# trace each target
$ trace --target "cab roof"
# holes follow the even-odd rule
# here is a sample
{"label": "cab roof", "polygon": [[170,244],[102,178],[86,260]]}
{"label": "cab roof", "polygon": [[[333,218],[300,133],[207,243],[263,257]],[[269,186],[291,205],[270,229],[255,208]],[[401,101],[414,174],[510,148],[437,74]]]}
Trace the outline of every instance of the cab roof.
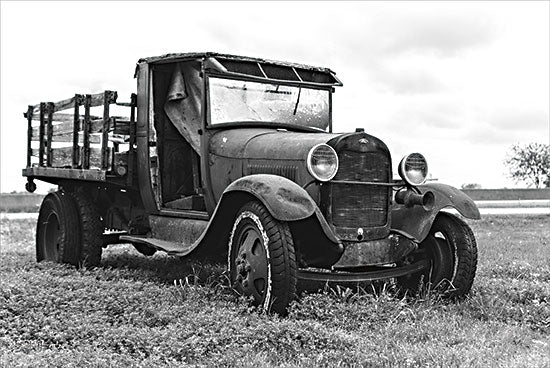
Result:
{"label": "cab roof", "polygon": [[212,61],[209,66],[215,66],[216,72],[223,74],[235,74],[274,80],[289,81],[318,84],[323,85],[342,86],[342,82],[336,77],[336,73],[328,68],[318,67],[302,64],[271,60],[267,59],[210,52],[191,52],[189,53],[174,53],[138,59],[138,64],[156,64],[180,62],[199,59]]}

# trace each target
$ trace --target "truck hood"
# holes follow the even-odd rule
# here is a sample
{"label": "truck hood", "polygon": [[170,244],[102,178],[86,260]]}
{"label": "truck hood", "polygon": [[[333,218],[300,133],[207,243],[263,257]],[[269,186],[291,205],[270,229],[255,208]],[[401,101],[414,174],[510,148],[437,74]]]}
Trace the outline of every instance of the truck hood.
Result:
{"label": "truck hood", "polygon": [[214,133],[210,140],[210,152],[215,155],[230,158],[262,159],[277,160],[275,159],[292,160],[305,160],[310,149],[317,144],[326,143],[342,134],[326,133],[323,132],[315,133],[293,132],[282,129],[268,128],[237,128],[233,129],[222,130]]}

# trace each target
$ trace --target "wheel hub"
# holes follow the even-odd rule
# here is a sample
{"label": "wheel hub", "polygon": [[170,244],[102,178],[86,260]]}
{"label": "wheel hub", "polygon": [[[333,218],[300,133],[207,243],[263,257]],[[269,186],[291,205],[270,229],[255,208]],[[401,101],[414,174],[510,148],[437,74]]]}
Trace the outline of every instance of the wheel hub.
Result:
{"label": "wheel hub", "polygon": [[261,301],[265,292],[265,287],[267,283],[267,277],[268,261],[261,234],[252,224],[247,224],[243,230],[238,240],[239,246],[237,256],[235,260],[235,280],[238,287],[244,295],[253,296],[256,300]]}

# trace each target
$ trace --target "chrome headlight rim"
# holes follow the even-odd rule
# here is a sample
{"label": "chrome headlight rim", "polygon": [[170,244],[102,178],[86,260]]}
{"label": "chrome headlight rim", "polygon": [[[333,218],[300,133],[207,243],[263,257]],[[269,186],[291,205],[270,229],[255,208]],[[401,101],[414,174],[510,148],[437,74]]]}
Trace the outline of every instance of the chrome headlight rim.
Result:
{"label": "chrome headlight rim", "polygon": [[[413,152],[403,156],[398,166],[398,172],[401,177],[408,185],[412,186],[416,186],[424,184],[427,180],[429,171],[428,168],[428,164],[425,156],[417,152]],[[416,181],[412,180],[410,176],[407,175],[406,167],[407,161],[412,155],[420,156],[424,163],[425,167],[425,175],[421,181]]]}
{"label": "chrome headlight rim", "polygon": [[[321,143],[315,145],[309,150],[306,161],[308,172],[317,180],[323,182],[327,182],[333,179],[336,175],[338,171],[339,165],[339,161],[338,156],[334,148],[325,143]],[[332,174],[327,178],[322,178],[314,171],[312,161],[313,156],[316,150],[321,147],[328,148],[334,156],[335,160],[335,168]]]}

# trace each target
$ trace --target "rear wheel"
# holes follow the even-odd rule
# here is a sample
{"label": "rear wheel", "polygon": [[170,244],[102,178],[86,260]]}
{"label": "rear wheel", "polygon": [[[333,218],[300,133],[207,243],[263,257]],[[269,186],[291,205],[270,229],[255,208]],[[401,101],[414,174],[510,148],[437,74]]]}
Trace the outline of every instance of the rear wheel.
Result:
{"label": "rear wheel", "polygon": [[93,202],[89,195],[85,192],[83,188],[79,188],[75,191],[71,192],[71,195],[74,199],[80,222],[79,226],[81,230],[80,245],[76,255],[78,262],[81,266],[90,267],[98,266],[100,263],[103,245],[103,231],[104,229],[102,221],[96,206]]}
{"label": "rear wheel", "polygon": [[428,287],[442,290],[443,295],[454,298],[464,297],[471,290],[477,267],[477,244],[473,233],[469,226],[462,220],[455,216],[447,213],[439,213],[434,222],[426,239],[421,243],[418,251],[413,254],[411,261],[422,259],[429,259],[431,267],[423,273],[412,275],[398,279],[401,288],[410,292],[416,293],[422,287],[421,283],[426,283]]}
{"label": "rear wheel", "polygon": [[74,251],[79,245],[80,228],[78,214],[75,203],[72,197],[61,191],[48,194],[41,203],[37,225],[36,238],[36,257],[38,262],[44,260],[62,263],[69,263],[77,265],[78,263],[74,256]]}
{"label": "rear wheel", "polygon": [[249,202],[241,208],[235,221],[230,235],[228,257],[229,268],[232,285],[239,293],[252,298],[254,304],[260,306],[266,312],[272,311],[281,314],[285,314],[290,303],[296,295],[297,272],[293,241],[288,224],[274,219],[264,206],[257,202]]}

